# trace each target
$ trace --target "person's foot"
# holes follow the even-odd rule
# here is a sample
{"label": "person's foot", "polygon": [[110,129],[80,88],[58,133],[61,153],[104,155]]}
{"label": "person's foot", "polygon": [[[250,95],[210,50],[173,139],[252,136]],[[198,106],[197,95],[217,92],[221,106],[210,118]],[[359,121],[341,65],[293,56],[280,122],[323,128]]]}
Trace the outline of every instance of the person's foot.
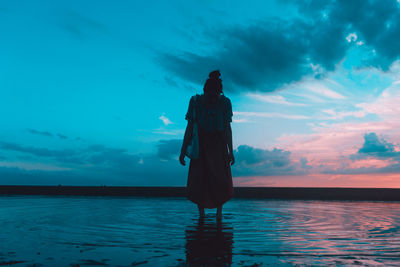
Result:
{"label": "person's foot", "polygon": [[216,216],[218,220],[219,218],[219,220],[222,219],[222,207],[218,207],[217,210]]}
{"label": "person's foot", "polygon": [[199,213],[199,217],[202,218],[205,216],[204,208],[198,207]]}
{"label": "person's foot", "polygon": [[199,212],[199,217],[202,218],[206,215],[205,214],[204,209],[200,211]]}

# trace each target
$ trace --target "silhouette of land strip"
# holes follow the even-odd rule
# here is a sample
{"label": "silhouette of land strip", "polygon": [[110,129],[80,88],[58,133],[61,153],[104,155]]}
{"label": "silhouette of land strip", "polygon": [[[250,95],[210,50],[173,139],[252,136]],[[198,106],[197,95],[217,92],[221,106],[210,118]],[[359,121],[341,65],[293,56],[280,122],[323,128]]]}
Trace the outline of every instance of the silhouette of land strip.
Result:
{"label": "silhouette of land strip", "polygon": [[[340,200],[354,200],[377,201],[400,201],[400,189],[378,188],[327,188],[285,187],[234,187],[234,198],[277,199]],[[118,186],[23,186],[5,185],[0,187],[0,195],[72,195],[95,196],[129,196],[152,197],[186,197],[186,187],[140,187]]]}

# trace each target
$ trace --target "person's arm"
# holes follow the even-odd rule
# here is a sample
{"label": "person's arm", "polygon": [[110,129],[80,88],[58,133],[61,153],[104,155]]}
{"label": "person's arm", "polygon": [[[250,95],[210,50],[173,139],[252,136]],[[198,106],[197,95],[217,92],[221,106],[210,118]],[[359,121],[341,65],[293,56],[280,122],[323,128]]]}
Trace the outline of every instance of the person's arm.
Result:
{"label": "person's arm", "polygon": [[228,150],[229,160],[229,161],[232,166],[235,162],[235,159],[233,153],[232,136],[232,131],[230,122],[229,121],[225,127],[225,133]]}
{"label": "person's arm", "polygon": [[186,114],[185,119],[188,121],[184,136],[184,137],[179,158],[180,163],[184,166],[186,165],[185,160],[184,160],[187,148],[192,138],[193,131],[194,115],[195,97],[191,97],[189,104],[188,110]]}
{"label": "person's arm", "polygon": [[193,123],[192,121],[188,121],[188,123],[185,132],[180,155],[179,160],[182,165],[185,166],[185,160],[184,160],[187,148],[192,137],[193,131]]}
{"label": "person's arm", "polygon": [[233,112],[232,111],[232,107],[231,103],[229,99],[228,98],[226,103],[225,124],[225,132],[226,140],[228,151],[229,158],[229,162],[232,166],[235,162],[235,159],[233,154],[232,135],[232,130],[231,125]]}

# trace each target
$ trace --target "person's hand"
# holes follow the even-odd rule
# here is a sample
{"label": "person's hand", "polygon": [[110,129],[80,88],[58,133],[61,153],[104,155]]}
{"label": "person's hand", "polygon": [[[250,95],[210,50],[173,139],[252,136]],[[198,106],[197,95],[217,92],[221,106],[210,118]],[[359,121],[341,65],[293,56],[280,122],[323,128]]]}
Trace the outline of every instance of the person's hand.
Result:
{"label": "person's hand", "polygon": [[179,161],[181,165],[185,166],[186,165],[185,158],[185,153],[181,152],[180,156],[179,157]]}
{"label": "person's hand", "polygon": [[229,161],[230,165],[233,165],[235,162],[235,158],[232,152],[230,155],[229,153]]}

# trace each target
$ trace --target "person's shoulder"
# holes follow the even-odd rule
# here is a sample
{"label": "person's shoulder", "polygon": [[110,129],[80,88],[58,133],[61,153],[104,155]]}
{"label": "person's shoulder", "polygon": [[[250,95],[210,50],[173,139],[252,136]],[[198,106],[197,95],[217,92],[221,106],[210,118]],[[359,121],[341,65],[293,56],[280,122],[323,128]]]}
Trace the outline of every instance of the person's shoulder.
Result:
{"label": "person's shoulder", "polygon": [[221,95],[221,99],[224,104],[226,104],[230,105],[231,104],[231,100],[227,97],[225,95]]}
{"label": "person's shoulder", "polygon": [[192,95],[190,99],[190,101],[194,101],[200,99],[202,95],[196,94],[194,95]]}
{"label": "person's shoulder", "polygon": [[225,101],[230,101],[230,100],[227,96],[223,95],[221,95],[221,99],[223,99]]}

